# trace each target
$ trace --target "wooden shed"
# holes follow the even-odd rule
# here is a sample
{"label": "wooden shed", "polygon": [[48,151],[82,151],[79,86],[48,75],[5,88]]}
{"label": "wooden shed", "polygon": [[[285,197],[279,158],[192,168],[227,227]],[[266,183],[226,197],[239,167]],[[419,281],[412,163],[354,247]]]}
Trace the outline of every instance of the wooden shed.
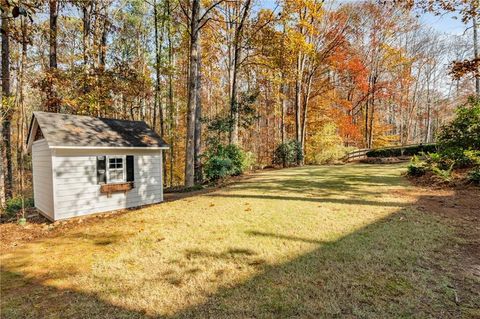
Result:
{"label": "wooden shed", "polygon": [[28,150],[32,155],[34,202],[37,209],[50,220],[59,220],[96,213],[135,207],[163,201],[162,162],[162,151],[169,148],[161,137],[148,127],[145,122],[98,118],[93,117],[43,112],[34,112],[31,123],[27,143]]}

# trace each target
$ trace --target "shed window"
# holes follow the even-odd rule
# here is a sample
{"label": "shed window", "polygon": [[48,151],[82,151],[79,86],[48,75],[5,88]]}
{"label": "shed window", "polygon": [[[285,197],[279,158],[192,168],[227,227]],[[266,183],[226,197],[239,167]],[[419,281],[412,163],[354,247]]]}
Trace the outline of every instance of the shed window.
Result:
{"label": "shed window", "polygon": [[126,181],[126,173],[125,156],[107,156],[107,183],[121,183]]}

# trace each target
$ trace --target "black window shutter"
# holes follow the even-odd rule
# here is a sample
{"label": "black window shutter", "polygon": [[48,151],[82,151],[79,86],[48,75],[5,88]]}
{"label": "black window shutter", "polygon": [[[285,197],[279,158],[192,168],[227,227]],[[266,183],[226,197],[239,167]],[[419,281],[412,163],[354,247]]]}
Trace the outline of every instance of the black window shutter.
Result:
{"label": "black window shutter", "polygon": [[97,156],[97,184],[105,184],[106,182],[106,156]]}
{"label": "black window shutter", "polygon": [[134,156],[130,155],[126,156],[126,181],[129,182],[133,182],[134,180]]}

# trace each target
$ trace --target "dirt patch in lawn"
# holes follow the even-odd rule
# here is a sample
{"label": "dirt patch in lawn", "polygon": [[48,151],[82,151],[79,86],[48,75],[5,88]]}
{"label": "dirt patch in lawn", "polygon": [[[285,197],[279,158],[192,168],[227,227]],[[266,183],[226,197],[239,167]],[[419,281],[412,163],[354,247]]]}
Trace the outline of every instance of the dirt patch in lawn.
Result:
{"label": "dirt patch in lawn", "polygon": [[440,189],[463,190],[468,189],[475,190],[475,188],[480,189],[480,185],[476,185],[469,180],[468,176],[472,168],[462,168],[460,169],[456,169],[452,171],[451,176],[447,179],[441,177],[430,171],[427,171],[424,175],[420,176],[410,176],[406,175],[410,182],[415,185],[421,187],[432,189]]}
{"label": "dirt patch in lawn", "polygon": [[462,185],[461,187],[454,188],[450,185],[442,189],[430,190],[432,189],[423,189],[424,195],[420,197],[416,205],[417,210],[419,211],[438,216],[447,224],[453,227],[455,239],[446,246],[444,251],[452,260],[452,269],[447,270],[451,273],[453,285],[449,287],[455,291],[455,301],[459,307],[466,307],[470,309],[478,309],[472,314],[472,318],[480,316],[480,301],[478,298],[480,291],[480,187]]}
{"label": "dirt patch in lawn", "polygon": [[90,225],[96,225],[108,219],[117,218],[129,210],[114,212],[75,218],[63,221],[51,222],[37,212],[34,211],[30,213],[27,224],[22,226],[14,222],[0,224],[0,249],[2,252],[16,247],[28,242],[38,239],[43,238],[57,237],[71,230],[80,230],[86,228]]}

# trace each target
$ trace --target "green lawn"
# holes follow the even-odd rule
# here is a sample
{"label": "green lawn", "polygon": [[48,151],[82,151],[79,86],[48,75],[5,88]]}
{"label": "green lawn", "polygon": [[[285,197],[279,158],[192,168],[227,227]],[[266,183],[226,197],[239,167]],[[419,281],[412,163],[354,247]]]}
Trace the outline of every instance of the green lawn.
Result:
{"label": "green lawn", "polygon": [[412,194],[413,188],[401,177],[402,165],[348,165],[297,168],[262,172],[235,185],[212,192],[162,204],[79,225],[55,237],[40,239],[1,253],[1,318],[142,318],[146,317],[227,318],[333,318],[422,318],[429,317],[456,318],[469,315],[455,305],[454,289],[447,271],[450,262],[448,258],[442,258],[444,245],[453,239],[452,229],[437,216],[416,211],[411,207],[418,198]]}

